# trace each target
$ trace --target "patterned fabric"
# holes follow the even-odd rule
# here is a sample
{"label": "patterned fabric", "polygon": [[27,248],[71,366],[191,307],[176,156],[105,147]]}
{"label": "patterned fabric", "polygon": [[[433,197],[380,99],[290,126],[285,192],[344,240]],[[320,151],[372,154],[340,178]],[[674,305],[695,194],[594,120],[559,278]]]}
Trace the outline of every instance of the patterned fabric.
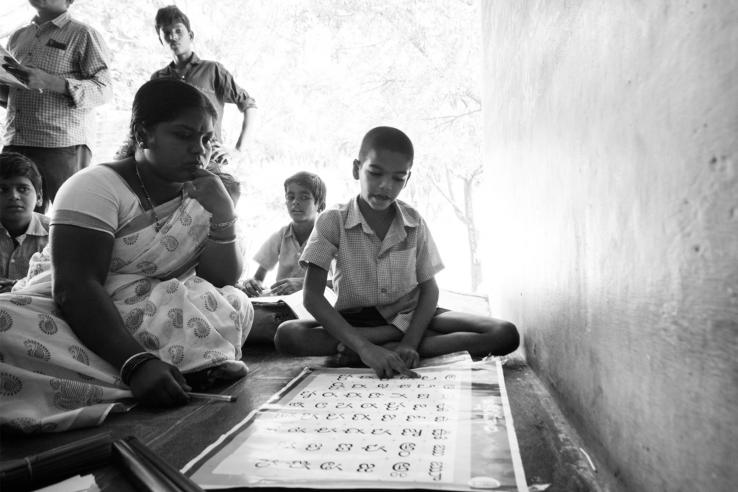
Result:
{"label": "patterned fabric", "polygon": [[[151,213],[140,214],[116,230],[110,270],[105,286],[129,331],[144,348],[187,373],[218,366],[227,371],[243,368],[241,348],[252,325],[253,309],[246,294],[231,286],[217,288],[193,273],[209,230],[209,215],[195,199],[178,198],[156,208],[156,213],[165,223],[159,232],[155,232]],[[0,294],[0,425],[24,432],[57,431],[100,424],[110,412],[124,410],[121,400],[132,396],[128,388],[120,382],[117,369],[85,347],[62,317],[51,295],[51,261],[47,250],[33,256],[27,278],[18,282],[10,294]]]}
{"label": "patterned fabric", "polygon": [[26,233],[22,236],[17,237],[15,241],[0,222],[0,278],[17,280],[25,277],[28,271],[29,261],[34,253],[42,251],[48,242],[49,218],[34,211]]}
{"label": "patterned fabric", "polygon": [[332,260],[336,260],[333,278],[333,287],[337,294],[336,311],[375,306],[382,316],[399,329],[405,331],[409,325],[416,307],[419,293],[418,284],[430,279],[444,267],[430,232],[425,222],[416,210],[399,200],[395,202],[395,217],[383,241],[380,241],[359,210],[357,198],[337,208],[324,211],[318,218],[300,259],[301,264],[312,263],[328,271]]}
{"label": "patterned fabric", "polygon": [[112,96],[108,49],[103,39],[96,30],[71,18],[69,13],[65,12],[54,19],[39,25],[35,20],[29,25],[16,31],[8,41],[8,50],[20,63],[34,66],[65,79],[67,84],[67,94],[10,88],[8,98],[5,143],[33,147],[66,147],[85,144],[89,145],[93,142],[96,129],[91,109],[109,100]]}
{"label": "patterned fabric", "polygon": [[237,84],[230,72],[218,62],[206,60],[202,60],[193,52],[182,77],[176,72],[174,62],[152,74],[151,79],[170,78],[182,80],[202,91],[209,99],[218,112],[218,118],[215,124],[215,135],[218,140],[222,140],[222,121],[225,103],[235,103],[241,113],[250,108],[256,107],[254,99],[250,97],[248,93]]}
{"label": "patterned fabric", "polygon": [[292,223],[281,228],[276,233],[272,234],[256,253],[253,259],[262,267],[268,271],[278,264],[276,280],[277,281],[287,278],[304,277],[306,269],[299,262],[303,247],[298,242],[293,232]]}

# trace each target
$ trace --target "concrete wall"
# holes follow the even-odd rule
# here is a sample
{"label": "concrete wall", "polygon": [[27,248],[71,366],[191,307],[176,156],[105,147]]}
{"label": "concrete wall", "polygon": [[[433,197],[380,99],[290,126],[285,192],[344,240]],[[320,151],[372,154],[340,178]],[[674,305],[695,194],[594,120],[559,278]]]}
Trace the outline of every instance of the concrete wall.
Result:
{"label": "concrete wall", "polygon": [[516,322],[523,331],[526,356],[538,374],[554,389],[567,415],[591,440],[593,452],[608,464],[628,490],[733,491],[738,485],[738,146],[738,4],[734,1],[583,1],[530,0],[526,2],[482,0],[484,43],[484,81],[486,192],[478,210],[486,214],[485,261],[493,312]]}

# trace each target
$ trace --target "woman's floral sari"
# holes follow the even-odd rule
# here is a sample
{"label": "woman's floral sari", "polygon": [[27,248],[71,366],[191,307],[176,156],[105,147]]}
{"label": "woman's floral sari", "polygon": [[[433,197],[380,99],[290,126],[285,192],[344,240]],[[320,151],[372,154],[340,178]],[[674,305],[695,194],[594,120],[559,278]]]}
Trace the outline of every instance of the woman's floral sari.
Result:
{"label": "woman's floral sari", "polygon": [[[165,218],[161,231],[155,231],[151,213],[142,214],[123,226],[116,235],[109,274],[105,285],[127,328],[144,348],[187,373],[217,366],[235,372],[243,371],[241,348],[253,322],[253,309],[246,295],[234,287],[217,288],[193,273],[209,229],[209,215],[195,199],[186,198],[166,203],[156,208],[157,217]],[[0,295],[0,425],[24,432],[50,432],[100,424],[111,411],[123,411],[127,407],[121,400],[133,397],[130,391],[120,380],[117,369],[86,348],[63,319],[51,296],[51,265],[47,250],[32,257],[28,276],[9,293]]]}

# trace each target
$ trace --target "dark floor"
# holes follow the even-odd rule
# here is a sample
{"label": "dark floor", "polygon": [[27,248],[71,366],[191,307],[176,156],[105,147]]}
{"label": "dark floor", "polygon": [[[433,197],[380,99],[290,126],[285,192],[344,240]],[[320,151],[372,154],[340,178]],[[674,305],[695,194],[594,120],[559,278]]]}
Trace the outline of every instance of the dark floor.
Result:
{"label": "dark floor", "polygon": [[[103,432],[110,432],[115,440],[132,434],[176,468],[181,468],[197,455],[215,439],[239,422],[252,410],[262,404],[306,367],[325,365],[325,357],[285,358],[276,353],[273,348],[262,346],[245,348],[244,358],[251,368],[248,377],[231,385],[214,388],[213,392],[235,395],[239,398],[233,403],[196,400],[179,409],[159,411],[136,407],[127,414],[110,416],[101,427],[37,436],[0,435],[0,460],[19,458]],[[567,424],[550,395],[521,357],[514,355],[506,360],[503,366],[508,395],[526,477],[531,490],[564,491],[598,491],[603,489],[584,454],[579,440]],[[134,489],[117,468],[111,465],[95,471],[97,484],[105,491],[126,491]],[[444,293],[442,305],[486,315],[486,301],[482,298]]]}

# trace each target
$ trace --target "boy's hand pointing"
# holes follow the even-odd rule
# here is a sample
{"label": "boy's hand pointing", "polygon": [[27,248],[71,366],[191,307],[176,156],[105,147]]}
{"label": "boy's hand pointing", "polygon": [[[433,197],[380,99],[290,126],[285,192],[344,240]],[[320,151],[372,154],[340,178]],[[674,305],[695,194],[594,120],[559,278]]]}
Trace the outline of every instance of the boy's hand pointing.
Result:
{"label": "boy's hand pointing", "polygon": [[361,359],[368,367],[372,368],[380,379],[391,378],[397,375],[402,375],[411,378],[419,378],[418,374],[409,369],[398,353],[376,345],[371,344],[359,354]]}

